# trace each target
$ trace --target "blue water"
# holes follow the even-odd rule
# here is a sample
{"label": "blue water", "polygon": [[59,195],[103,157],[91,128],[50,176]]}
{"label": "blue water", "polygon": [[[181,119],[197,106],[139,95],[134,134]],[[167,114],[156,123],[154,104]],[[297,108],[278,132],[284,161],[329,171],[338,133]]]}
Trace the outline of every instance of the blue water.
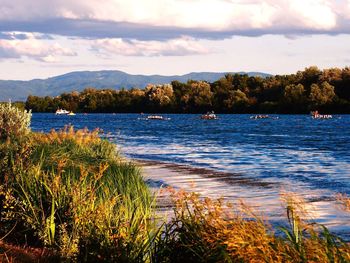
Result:
{"label": "blue water", "polygon": [[[254,120],[248,115],[219,115],[219,120],[202,120],[199,115],[171,114],[163,115],[171,119],[166,121],[152,120],[139,120],[140,114],[94,114],[70,116],[57,116],[53,114],[33,114],[32,121],[32,130],[39,131],[47,131],[61,128],[65,125],[71,124],[76,128],[103,129],[106,137],[117,144],[119,150],[125,157],[163,161],[205,168],[242,175],[251,179],[276,185],[276,189],[285,189],[304,194],[307,198],[316,200],[334,200],[336,193],[343,193],[350,194],[350,115],[339,115],[327,120],[315,120],[307,115],[274,115],[279,119],[262,119]],[[325,220],[331,220],[332,216],[328,213]],[[323,202],[321,206],[328,207]]]}
{"label": "blue water", "polygon": [[350,194],[350,115],[335,116],[332,120],[315,120],[306,115],[280,115],[278,119],[267,119],[253,120],[247,115],[220,115],[219,120],[201,120],[198,115],[170,114],[165,116],[172,118],[168,121],[146,120],[140,120],[138,114],[94,114],[70,116],[59,116],[52,114],[33,114],[31,128],[36,131],[48,131],[52,129],[59,129],[69,124],[77,128],[86,128],[90,129],[101,128],[105,133],[109,133],[108,137],[119,145],[123,154],[129,157],[172,162],[210,168],[217,170],[238,173],[263,180],[280,182],[286,180],[306,184],[311,188],[323,189]]}

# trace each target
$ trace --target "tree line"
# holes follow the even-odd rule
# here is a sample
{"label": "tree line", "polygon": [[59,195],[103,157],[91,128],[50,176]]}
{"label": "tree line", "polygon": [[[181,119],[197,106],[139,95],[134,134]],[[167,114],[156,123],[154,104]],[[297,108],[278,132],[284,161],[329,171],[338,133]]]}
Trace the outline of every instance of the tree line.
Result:
{"label": "tree line", "polygon": [[350,68],[333,68],[321,70],[314,65],[294,74],[269,76],[270,77],[250,76],[243,74],[228,74],[214,82],[197,81],[189,80],[185,83],[177,81],[162,85],[150,84],[145,88],[119,89],[121,90],[108,89],[98,90],[94,88],[87,88],[81,92],[74,91],[55,97],[41,97],[29,95],[24,106],[34,112],[53,112],[60,107],[74,112],[99,113],[117,112],[124,113],[138,113],[143,112],[156,113],[201,113],[213,110],[218,113],[307,113],[312,110],[330,113],[350,113]]}

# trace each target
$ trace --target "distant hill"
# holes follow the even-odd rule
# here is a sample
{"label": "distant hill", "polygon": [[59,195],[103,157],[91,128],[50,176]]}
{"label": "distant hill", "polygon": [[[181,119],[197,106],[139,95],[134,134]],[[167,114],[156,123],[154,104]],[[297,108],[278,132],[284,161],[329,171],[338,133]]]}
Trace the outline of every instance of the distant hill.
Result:
{"label": "distant hill", "polygon": [[[0,80],[0,101],[7,101],[10,99],[13,101],[25,101],[28,95],[45,96],[56,96],[66,92],[77,91],[81,91],[88,87],[93,87],[98,89],[111,88],[115,89],[136,87],[143,88],[149,83],[156,84],[162,84],[169,83],[174,80],[185,82],[190,79],[195,80],[203,80],[211,82],[215,81],[227,74],[228,72],[217,73],[211,72],[205,72],[191,73],[183,75],[166,76],[156,75],[134,75],[119,71],[82,71],[78,72],[73,72],[58,76],[45,79],[35,79],[27,81],[4,80]],[[235,72],[241,74],[247,74],[250,76],[260,76],[264,77],[269,76],[269,74],[257,72]]]}

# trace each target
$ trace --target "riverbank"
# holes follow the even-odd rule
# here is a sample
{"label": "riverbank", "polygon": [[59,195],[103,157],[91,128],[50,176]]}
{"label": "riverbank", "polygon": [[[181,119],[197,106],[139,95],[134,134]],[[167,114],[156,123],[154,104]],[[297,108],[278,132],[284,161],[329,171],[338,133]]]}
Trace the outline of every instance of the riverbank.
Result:
{"label": "riverbank", "polygon": [[224,198],[222,200],[236,204],[242,201],[262,217],[268,218],[269,222],[276,227],[285,226],[287,222],[287,217],[284,203],[283,202],[285,196],[291,194],[305,200],[304,207],[306,212],[304,220],[323,224],[346,240],[350,240],[350,213],[344,211],[336,195],[331,198],[323,196],[321,192],[317,191],[312,191],[302,193],[298,193],[278,182],[267,182],[239,174],[218,171],[211,169],[190,166],[173,163],[141,159],[133,159],[134,162],[142,167],[143,175],[146,182],[157,195],[157,205],[159,210],[163,213],[171,214],[172,210],[170,198],[168,192],[160,189],[171,187],[177,190],[181,190],[198,193],[201,197],[208,197],[212,199]]}
{"label": "riverbank", "polygon": [[[250,183],[247,187],[248,178],[226,173],[213,173],[208,170],[156,164],[143,165],[143,173],[137,165],[116,152],[116,146],[102,137],[100,131],[76,130],[70,125],[58,131],[53,130],[47,133],[33,132],[29,129],[30,113],[19,111],[10,105],[0,106],[0,206],[1,210],[0,219],[0,261],[18,262],[43,261],[35,253],[48,251],[53,262],[228,262],[345,262],[350,260],[350,246],[324,227],[304,221],[302,214],[303,203],[292,196],[286,196],[284,210],[287,214],[287,225],[280,229],[282,235],[277,233],[267,220],[243,204],[237,204],[234,208],[219,198],[203,198],[196,193],[195,185],[204,182],[208,193],[220,187],[233,186],[237,189],[274,189],[273,185]],[[179,187],[175,189],[167,189],[172,202],[173,216],[166,221],[157,215],[152,192],[146,183],[158,189],[164,182],[168,185],[175,184],[170,179],[177,180]],[[181,190],[180,183],[188,184],[189,180],[195,182],[191,184],[188,192]],[[225,188],[221,188],[221,192],[230,192]],[[161,181],[161,175],[167,179]]]}

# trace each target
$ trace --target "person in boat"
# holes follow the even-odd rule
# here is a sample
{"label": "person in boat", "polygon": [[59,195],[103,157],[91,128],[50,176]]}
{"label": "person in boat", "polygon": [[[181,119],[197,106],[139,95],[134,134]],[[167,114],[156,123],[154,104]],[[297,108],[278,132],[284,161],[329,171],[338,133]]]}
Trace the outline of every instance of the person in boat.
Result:
{"label": "person in boat", "polygon": [[200,117],[203,119],[217,119],[217,117],[214,112],[215,111],[210,111],[212,112],[208,112]]}
{"label": "person in boat", "polygon": [[329,119],[333,118],[333,116],[328,114],[329,115],[325,115],[319,114],[317,110],[315,111],[311,111],[311,115],[313,119]]}

